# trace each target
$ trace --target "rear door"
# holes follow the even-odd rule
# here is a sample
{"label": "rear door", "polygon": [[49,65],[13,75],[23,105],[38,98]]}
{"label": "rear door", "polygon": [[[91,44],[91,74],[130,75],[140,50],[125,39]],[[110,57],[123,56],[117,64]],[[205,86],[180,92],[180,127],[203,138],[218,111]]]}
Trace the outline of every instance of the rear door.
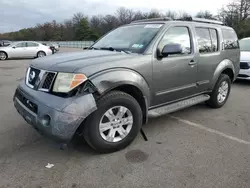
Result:
{"label": "rear door", "polygon": [[30,57],[36,57],[37,55],[39,44],[37,43],[31,42],[27,42],[27,55]]}
{"label": "rear door", "polygon": [[219,36],[219,30],[214,27],[197,27],[196,25],[195,29],[197,46],[199,55],[197,59],[198,61],[198,70],[197,79],[198,91],[201,92],[208,90],[213,77],[214,72],[219,63],[222,61],[221,52],[221,47],[220,42],[222,41]]}

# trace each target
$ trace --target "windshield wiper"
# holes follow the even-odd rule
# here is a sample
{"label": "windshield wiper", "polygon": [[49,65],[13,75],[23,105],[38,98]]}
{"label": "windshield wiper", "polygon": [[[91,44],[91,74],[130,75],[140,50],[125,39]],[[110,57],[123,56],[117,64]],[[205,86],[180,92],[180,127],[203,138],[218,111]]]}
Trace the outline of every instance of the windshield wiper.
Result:
{"label": "windshield wiper", "polygon": [[127,54],[131,54],[131,52],[121,49],[116,49],[112,47],[102,47],[98,49],[105,50],[114,51],[123,52]]}
{"label": "windshield wiper", "polygon": [[98,48],[92,47],[86,47],[83,49],[91,49],[98,50]]}

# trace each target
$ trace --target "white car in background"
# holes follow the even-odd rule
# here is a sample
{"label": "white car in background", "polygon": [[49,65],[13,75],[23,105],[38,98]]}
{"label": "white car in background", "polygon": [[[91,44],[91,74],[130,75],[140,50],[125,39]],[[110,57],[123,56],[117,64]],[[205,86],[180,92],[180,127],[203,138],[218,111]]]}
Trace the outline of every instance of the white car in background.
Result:
{"label": "white car in background", "polygon": [[240,45],[241,54],[240,65],[240,71],[238,75],[238,79],[241,79],[250,80],[250,37],[248,38],[244,38],[239,41]]}
{"label": "white car in background", "polygon": [[31,41],[22,41],[18,42],[14,42],[9,45],[10,46],[4,47],[0,47],[0,60],[4,60],[12,58],[20,58],[37,57],[41,57],[49,55],[52,55],[52,51],[49,47],[37,42]]}
{"label": "white car in background", "polygon": [[59,47],[60,47],[58,43],[51,43],[51,45],[57,50],[55,51],[59,51]]}

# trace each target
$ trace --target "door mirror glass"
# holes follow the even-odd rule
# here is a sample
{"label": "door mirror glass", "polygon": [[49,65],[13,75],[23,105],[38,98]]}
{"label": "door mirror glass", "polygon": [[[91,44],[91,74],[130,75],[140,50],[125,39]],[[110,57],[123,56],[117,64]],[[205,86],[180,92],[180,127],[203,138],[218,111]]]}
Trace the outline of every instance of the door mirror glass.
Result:
{"label": "door mirror glass", "polygon": [[173,44],[168,44],[164,46],[161,53],[163,57],[164,56],[165,57],[169,55],[180,54],[182,53],[182,48],[180,44],[176,44],[172,43]]}

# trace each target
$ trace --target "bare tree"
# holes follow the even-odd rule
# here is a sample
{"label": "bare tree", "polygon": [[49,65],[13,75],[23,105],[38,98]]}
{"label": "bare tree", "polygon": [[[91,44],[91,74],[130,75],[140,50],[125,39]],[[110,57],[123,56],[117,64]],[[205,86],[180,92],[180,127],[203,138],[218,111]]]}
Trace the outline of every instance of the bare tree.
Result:
{"label": "bare tree", "polygon": [[201,11],[197,13],[196,16],[198,18],[212,19],[215,19],[212,13],[208,11]]}
{"label": "bare tree", "polygon": [[119,22],[119,25],[122,25],[130,23],[132,21],[133,21],[134,16],[135,14],[133,10],[124,8],[125,7],[122,7],[118,9],[116,13],[117,18]]}
{"label": "bare tree", "polygon": [[178,17],[176,12],[170,10],[166,12],[165,16],[171,18],[172,19],[176,19]]}
{"label": "bare tree", "polygon": [[101,30],[103,22],[103,17],[99,15],[97,16],[95,16],[91,17],[90,21],[89,22],[90,26],[96,33],[100,35],[104,34],[105,33],[101,33]]}
{"label": "bare tree", "polygon": [[151,18],[157,18],[164,17],[164,15],[162,13],[155,9],[152,9],[147,15],[146,17],[150,19]]}
{"label": "bare tree", "polygon": [[83,13],[77,12],[79,13],[74,14],[72,20],[74,25],[79,25],[82,19],[87,19],[87,15],[86,17]]}

